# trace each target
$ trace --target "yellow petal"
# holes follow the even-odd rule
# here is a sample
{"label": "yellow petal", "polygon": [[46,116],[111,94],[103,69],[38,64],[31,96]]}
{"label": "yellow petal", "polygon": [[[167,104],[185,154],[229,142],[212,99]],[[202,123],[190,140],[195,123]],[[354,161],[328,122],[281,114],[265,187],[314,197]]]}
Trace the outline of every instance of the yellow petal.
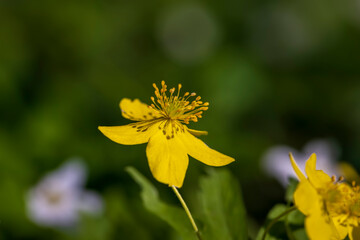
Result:
{"label": "yellow petal", "polygon": [[308,180],[306,178],[299,168],[292,154],[293,153],[289,153],[291,164],[294,170],[300,181],[304,181]]}
{"label": "yellow petal", "polygon": [[156,134],[151,137],[147,146],[146,152],[149,164],[150,169],[153,175],[158,181],[169,185],[169,186],[173,185],[179,188],[182,186],[185,176],[188,165],[188,156],[186,152],[185,148],[183,144],[178,137],[167,139],[161,130],[156,133]]}
{"label": "yellow petal", "polygon": [[202,135],[208,135],[208,132],[206,131],[201,131],[187,128],[188,131],[193,135],[198,137]]}
{"label": "yellow petal", "polygon": [[185,129],[184,133],[180,134],[178,134],[181,140],[185,146],[186,148],[187,153],[194,158],[208,165],[213,166],[223,166],[228,164],[234,161],[235,159],[231,157],[225,155],[217,151],[210,148],[203,142],[188,132],[186,128]]}
{"label": "yellow petal", "polygon": [[350,240],[359,240],[360,238],[360,226],[356,227],[352,227],[350,226],[348,227],[349,235]]}
{"label": "yellow petal", "polygon": [[340,219],[344,217],[342,216],[340,216],[338,217],[333,218],[333,222],[336,229],[339,234],[340,239],[344,239],[347,235],[348,234],[348,230],[347,226],[345,226],[339,223],[341,222]]}
{"label": "yellow petal", "polygon": [[319,210],[320,211],[313,211],[311,215],[306,218],[305,222],[305,226],[307,234],[310,240],[339,240],[341,239],[331,219],[326,215],[322,214],[323,213]]}
{"label": "yellow petal", "polygon": [[314,152],[309,158],[306,163],[305,171],[307,172],[308,171],[315,171],[316,169],[316,155]]}
{"label": "yellow petal", "polygon": [[316,187],[314,188],[321,188],[332,181],[330,177],[325,173],[321,170],[316,170],[316,155],[314,152],[307,161],[305,167],[305,171],[308,177],[310,182]]}
{"label": "yellow petal", "polygon": [[[113,141],[119,143],[119,144],[130,145],[140,144],[148,142],[149,138],[157,131],[159,131],[158,127],[160,123],[155,121],[152,125],[140,122],[121,126],[99,126],[98,129],[107,137]],[[141,130],[136,128],[140,126],[144,126]]]}
{"label": "yellow petal", "polygon": [[314,211],[318,211],[316,210],[321,209],[321,205],[320,204],[321,200],[315,189],[310,183],[310,182],[306,180],[307,181],[301,181],[298,185],[295,191],[294,196],[294,200],[295,204],[297,207],[303,214],[308,215],[312,213]]}
{"label": "yellow petal", "polygon": [[136,99],[132,100],[127,98],[123,98],[120,102],[119,106],[120,106],[122,113],[123,117],[131,120],[136,121],[148,120],[160,117],[160,114],[156,111],[149,107],[147,104],[143,103],[138,99]]}

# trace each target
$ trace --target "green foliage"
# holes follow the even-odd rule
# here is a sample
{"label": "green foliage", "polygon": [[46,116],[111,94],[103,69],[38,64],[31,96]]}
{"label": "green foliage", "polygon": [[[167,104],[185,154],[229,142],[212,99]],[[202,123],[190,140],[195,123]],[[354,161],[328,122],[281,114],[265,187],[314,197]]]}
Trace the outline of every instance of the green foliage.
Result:
{"label": "green foliage", "polygon": [[295,191],[298,184],[298,180],[294,179],[295,178],[290,178],[289,180],[289,184],[286,190],[285,195],[285,199],[288,204],[293,203],[293,195]]}
{"label": "green foliage", "polygon": [[[239,184],[228,170],[223,169],[219,170],[210,169],[208,175],[200,178],[200,190],[199,195],[201,210],[200,208],[201,215],[196,218],[202,223],[203,227],[200,231],[204,239],[209,240],[216,240],[220,239],[227,240],[248,240],[246,224],[246,212],[243,203]],[[158,192],[150,182],[134,168],[128,166],[127,170],[138,184],[142,187],[141,197],[146,208],[150,211],[165,221],[175,229],[185,239],[196,239],[193,229],[191,227],[189,220],[186,216],[184,210],[170,205],[163,202],[159,199]]]}
{"label": "green foliage", "polygon": [[189,240],[195,240],[196,236],[188,219],[184,210],[178,207],[170,205],[165,203],[159,199],[158,191],[156,189],[149,180],[148,180],[133,167],[127,167],[126,169],[128,172],[141,187],[142,189],[141,196],[143,203],[147,210],[153,213],[165,221],[175,229],[184,239]]}
{"label": "green foliage", "polygon": [[200,180],[200,192],[199,196],[201,204],[202,218],[204,225],[203,236],[204,234],[204,239],[213,240],[221,239],[228,240],[234,239],[239,240],[248,240],[246,222],[246,210],[245,210],[241,194],[241,190],[237,180],[231,175],[229,171],[224,168],[219,170],[209,169],[208,176],[203,176]]}
{"label": "green foliage", "polygon": [[[293,201],[293,194],[296,188],[298,181],[294,179],[290,179],[290,183],[286,191],[285,198],[288,203],[287,205],[281,204],[277,204],[268,212],[267,219],[263,227],[259,231],[256,240],[262,240],[264,233],[267,228],[272,227],[268,231],[267,235],[265,240],[278,240],[286,238],[292,240],[308,240],[304,227],[304,223],[305,217],[298,209],[290,210],[295,207],[290,208],[288,205],[291,204]],[[287,211],[289,212],[284,215]]]}

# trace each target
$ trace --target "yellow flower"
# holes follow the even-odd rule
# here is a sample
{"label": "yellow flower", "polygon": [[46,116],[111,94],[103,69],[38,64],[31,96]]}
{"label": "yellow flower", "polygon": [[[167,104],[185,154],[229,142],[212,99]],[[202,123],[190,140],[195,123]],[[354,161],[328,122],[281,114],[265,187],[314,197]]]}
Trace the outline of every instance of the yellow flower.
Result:
{"label": "yellow flower", "polygon": [[167,86],[163,80],[161,90],[154,84],[156,98],[150,97],[153,103],[149,106],[139,101],[138,99],[132,100],[125,98],[121,100],[120,105],[122,116],[135,122],[127,125],[111,127],[100,126],[99,130],[111,140],[121,144],[130,145],[148,143],[146,150],[149,166],[153,175],[158,181],[172,186],[181,187],[183,183],[188,165],[188,155],[208,165],[215,166],[221,166],[226,165],[234,161],[234,159],[210,148],[203,142],[194,136],[206,135],[208,132],[189,129],[185,124],[189,124],[190,121],[197,122],[202,116],[203,111],[207,110],[209,103],[201,101],[200,95],[190,102],[190,98],[196,96],[196,94],[187,92],[182,96],[180,96],[181,83],[179,84],[177,93],[175,95],[175,88],[169,89],[170,95],[166,94],[167,90]]}
{"label": "yellow flower", "polygon": [[297,165],[292,155],[290,153],[290,160],[295,172],[299,178],[300,182],[294,194],[294,202],[297,207],[306,217],[305,224],[306,232],[311,240],[336,240],[344,239],[348,234],[351,240],[355,240],[360,239],[360,229],[359,225],[360,215],[360,198],[359,187],[354,186],[352,187],[345,183],[341,183],[334,178],[329,176],[321,170],[316,170],[316,155],[312,154],[306,163],[305,170],[307,177],[303,174]]}

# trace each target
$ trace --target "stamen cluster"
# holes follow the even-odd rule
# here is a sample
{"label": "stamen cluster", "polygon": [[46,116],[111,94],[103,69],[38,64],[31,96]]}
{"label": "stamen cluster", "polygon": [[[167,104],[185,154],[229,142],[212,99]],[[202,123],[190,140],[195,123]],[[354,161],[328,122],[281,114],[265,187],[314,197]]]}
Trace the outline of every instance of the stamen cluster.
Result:
{"label": "stamen cluster", "polygon": [[178,90],[176,95],[175,93],[175,88],[171,88],[169,91],[170,95],[167,95],[167,86],[163,80],[161,83],[161,88],[160,90],[154,82],[153,86],[155,90],[156,100],[154,97],[150,97],[153,103],[149,106],[153,109],[157,111],[165,118],[169,120],[176,120],[182,123],[189,124],[190,121],[197,122],[199,118],[202,118],[203,111],[207,111],[209,104],[210,103],[201,101],[201,97],[197,96],[194,100],[190,101],[189,99],[196,96],[196,93],[191,93],[187,92],[182,96],[180,96],[181,84],[178,85]]}
{"label": "stamen cluster", "polygon": [[321,194],[323,196],[324,204],[324,210],[334,219],[344,226],[358,226],[360,223],[360,187],[353,181],[351,186],[344,182],[339,182],[344,179],[340,176],[339,181],[335,181],[332,177],[333,181],[326,191]]}

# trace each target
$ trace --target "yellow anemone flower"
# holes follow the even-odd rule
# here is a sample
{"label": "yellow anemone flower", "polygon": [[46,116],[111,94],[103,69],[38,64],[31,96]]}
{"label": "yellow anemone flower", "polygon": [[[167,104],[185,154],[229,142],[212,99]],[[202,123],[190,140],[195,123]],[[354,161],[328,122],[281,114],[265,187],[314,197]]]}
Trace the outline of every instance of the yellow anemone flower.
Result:
{"label": "yellow anemone flower", "polygon": [[120,105],[122,116],[135,122],[127,125],[119,126],[99,126],[99,130],[107,137],[113,141],[121,144],[130,145],[148,143],[146,150],[149,166],[153,175],[158,181],[172,186],[182,187],[188,165],[188,155],[208,165],[215,166],[221,166],[226,165],[234,161],[234,159],[210,148],[203,142],[194,136],[206,135],[207,131],[199,131],[190,129],[184,124],[189,124],[190,121],[197,122],[202,116],[203,112],[208,109],[209,103],[200,101],[202,97],[198,96],[190,102],[190,98],[196,96],[196,94],[187,92],[182,96],[180,96],[181,83],[179,84],[177,93],[175,95],[175,87],[169,90],[170,95],[167,95],[167,86],[163,80],[160,89],[154,84],[156,98],[150,97],[153,103],[149,106],[136,99],[132,100],[125,98],[121,100]]}
{"label": "yellow anemone flower", "polygon": [[334,177],[332,178],[322,171],[320,170],[316,170],[316,155],[312,154],[306,163],[305,170],[307,177],[302,173],[291,154],[290,153],[290,158],[292,166],[300,181],[300,182],[294,194],[294,202],[298,209],[305,215],[306,215],[305,226],[307,234],[311,240],[337,240],[344,239],[348,232],[347,227],[338,220],[339,212],[343,212],[347,207],[346,201],[345,197],[351,189],[347,184],[336,182]]}

